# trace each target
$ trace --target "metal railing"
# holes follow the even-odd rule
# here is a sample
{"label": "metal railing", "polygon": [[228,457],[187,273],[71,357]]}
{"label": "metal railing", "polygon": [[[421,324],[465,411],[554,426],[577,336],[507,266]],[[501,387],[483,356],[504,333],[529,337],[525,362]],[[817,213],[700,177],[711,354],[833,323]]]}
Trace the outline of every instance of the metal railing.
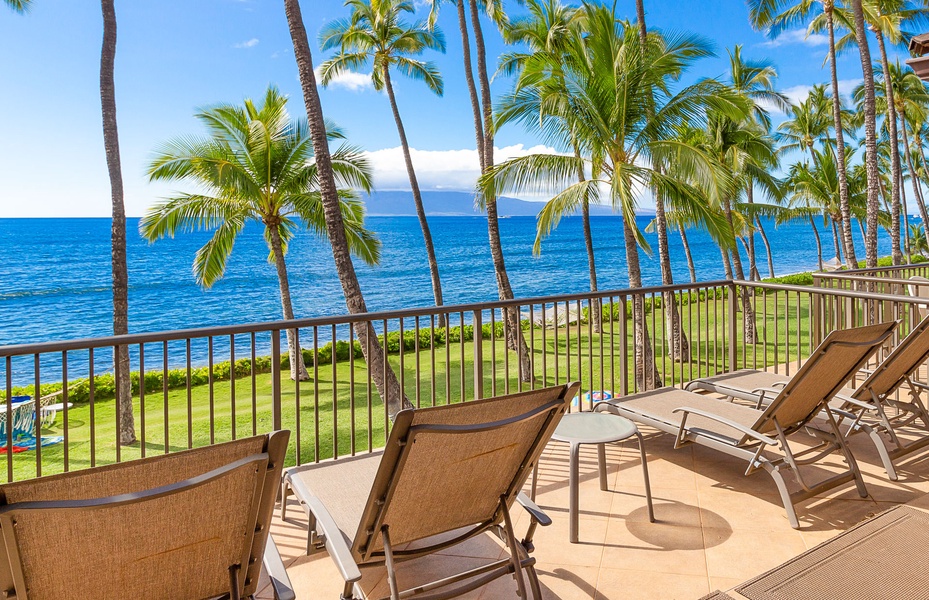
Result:
{"label": "metal railing", "polygon": [[[632,394],[646,385],[680,385],[691,379],[746,367],[792,373],[829,331],[892,318],[902,320],[898,340],[918,319],[916,307],[928,302],[918,298],[827,287],[805,287],[738,281],[709,282],[371,313],[0,347],[0,369],[5,395],[0,397],[3,416],[14,414],[17,391],[41,398],[55,392],[62,406],[53,425],[36,418],[31,436],[50,445],[21,446],[12,429],[2,441],[7,482],[215,443],[281,428],[293,430],[287,462],[297,464],[369,451],[384,444],[390,424],[387,407],[373,383],[374,370],[393,371],[412,406],[425,407],[470,400],[580,379],[584,391]],[[138,442],[125,447],[116,442],[122,415],[113,397],[113,354],[122,345],[130,349],[134,399],[133,412]],[[353,324],[369,323],[387,350],[382,364],[367,366]],[[291,381],[286,331],[296,331],[310,380]],[[527,355],[506,349],[512,334],[504,310],[518,311]],[[572,409],[590,409],[595,397],[581,397]],[[519,376],[527,361],[531,377]]]}

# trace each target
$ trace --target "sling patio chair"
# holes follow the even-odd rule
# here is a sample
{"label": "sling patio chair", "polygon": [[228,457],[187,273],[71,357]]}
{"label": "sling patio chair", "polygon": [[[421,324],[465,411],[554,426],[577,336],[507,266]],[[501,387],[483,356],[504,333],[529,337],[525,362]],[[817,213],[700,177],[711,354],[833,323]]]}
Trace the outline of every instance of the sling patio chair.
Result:
{"label": "sling patio chair", "polygon": [[[809,428],[808,423],[828,406],[829,401],[893,332],[896,322],[831,332],[766,408],[762,410],[671,387],[621,397],[598,404],[594,410],[607,410],[676,436],[675,448],[696,443],[748,461],[746,476],[762,468],[774,479],[791,526],[800,528],[793,502],[798,502],[853,480],[861,497],[868,496],[862,477],[831,412],[824,411],[829,429]],[[812,485],[808,484],[800,470],[801,466],[815,463],[835,450],[845,457],[848,469]],[[788,442],[788,437],[803,428],[821,442],[815,446],[794,452]],[[783,474],[785,470],[791,471],[802,490],[791,493]],[[781,456],[769,457],[764,451],[780,448]]]}
{"label": "sling patio chair", "polygon": [[[325,546],[345,581],[341,600],[353,600],[364,568],[385,566],[392,600],[423,594],[431,600],[450,598],[478,588],[499,577],[510,575],[515,578],[515,590],[523,600],[528,597],[525,576],[534,598],[541,598],[541,589],[534,567],[532,536],[537,525],[549,525],[552,521],[520,490],[579,387],[577,383],[444,406],[399,411],[384,449],[375,453],[291,468],[284,473],[282,519],[286,518],[286,498],[292,491],[306,512],[309,524],[307,553]],[[487,532],[495,533],[506,543],[508,557],[404,591],[399,590],[394,564],[440,551]],[[528,532],[521,541],[517,541],[510,510],[516,501],[530,513]]]}
{"label": "sling patio chair", "polygon": [[111,600],[130,598],[238,599],[252,597],[257,591],[263,562],[277,599],[295,598],[270,533],[270,521],[278,491],[289,432],[279,431],[201,448],[13,483],[0,486],[0,590],[5,598],[20,600],[59,600],[65,598],[89,598]]}
{"label": "sling patio chair", "polygon": [[[913,379],[916,372],[929,358],[929,316],[920,322],[887,356],[874,370],[863,370],[868,376],[855,387],[844,387],[828,404],[841,427],[847,424],[846,437],[856,433],[866,433],[874,445],[890,480],[896,481],[898,477],[893,461],[929,445],[929,414],[920,396],[920,390],[928,390],[929,386]],[[763,371],[744,369],[730,373],[693,380],[684,388],[691,391],[707,391],[756,403],[757,408],[767,405],[791,378],[784,375]],[[919,437],[909,443],[900,435],[905,427],[918,429]],[[896,391],[906,384],[908,397],[898,398]],[[817,419],[817,424],[825,424],[826,418]]]}

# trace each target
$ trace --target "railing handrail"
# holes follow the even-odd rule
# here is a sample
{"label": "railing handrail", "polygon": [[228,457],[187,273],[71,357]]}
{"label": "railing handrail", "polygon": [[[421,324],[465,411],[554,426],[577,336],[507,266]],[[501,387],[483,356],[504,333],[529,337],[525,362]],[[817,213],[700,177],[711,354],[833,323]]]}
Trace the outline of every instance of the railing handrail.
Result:
{"label": "railing handrail", "polygon": [[118,335],[112,336],[0,346],[0,357],[56,352],[191,339],[277,331],[390,320],[444,314],[465,313],[502,308],[609,298],[711,288],[728,287],[734,283],[730,280],[714,280],[714,281],[657,286],[593,291],[589,292],[452,305],[433,306],[394,310],[264,322]]}
{"label": "railing handrail", "polygon": [[858,275],[850,271],[840,273],[813,273],[814,282],[817,278],[824,279],[831,279],[868,282],[877,282],[902,285],[929,285],[929,282],[914,281],[910,279],[903,279],[887,277],[876,277],[865,275]]}
{"label": "railing handrail", "polygon": [[879,301],[889,301],[910,304],[929,305],[929,298],[914,297],[880,293],[866,292],[855,290],[848,290],[833,288],[819,288],[811,286],[806,286],[787,284],[778,284],[740,280],[734,280],[733,284],[742,286],[777,290],[782,291],[793,291],[817,294],[829,295]]}
{"label": "railing handrail", "polygon": [[360,322],[377,322],[442,314],[471,313],[478,311],[585,300],[601,300],[605,298],[624,298],[630,296],[737,286],[808,293],[925,305],[929,300],[905,296],[828,288],[738,280],[715,280],[704,282],[607,290],[588,292],[452,305],[447,305],[297,319],[130,334],[112,336],[0,346],[0,357],[83,350],[149,343],[160,343],[172,341],[255,333],[263,333],[304,328],[354,324]]}

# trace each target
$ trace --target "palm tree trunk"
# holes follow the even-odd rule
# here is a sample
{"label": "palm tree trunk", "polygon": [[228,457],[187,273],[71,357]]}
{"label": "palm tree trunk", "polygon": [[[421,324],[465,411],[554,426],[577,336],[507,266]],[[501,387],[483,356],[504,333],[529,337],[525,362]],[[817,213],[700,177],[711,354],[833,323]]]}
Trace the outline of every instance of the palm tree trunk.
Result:
{"label": "palm tree trunk", "polygon": [[[750,275],[752,279],[760,281],[760,275],[757,266],[754,231],[750,231],[748,237],[747,253],[749,258],[750,268]],[[747,193],[746,198],[748,204],[753,204],[753,187],[751,183],[749,183],[746,191]]]}
{"label": "palm tree trunk", "polygon": [[[492,101],[486,62],[486,54],[479,14],[476,0],[470,0],[469,4],[472,25],[474,32],[477,57],[477,68],[483,121],[483,145],[479,150],[483,155],[483,165],[486,172],[494,166],[494,149]],[[506,269],[501,239],[500,239],[496,198],[485,198],[489,243],[498,286],[500,300],[510,300],[514,297]],[[531,382],[533,378],[533,371],[529,349],[522,332],[518,309],[507,308],[503,310],[507,325],[507,344],[510,349],[517,351],[520,381]]]}
{"label": "palm tree trunk", "polygon": [[[683,329],[680,315],[678,311],[676,294],[672,293],[662,293],[662,300],[666,322],[666,333],[671,359],[678,362],[685,362],[690,360],[689,351],[689,344]],[[667,222],[664,207],[664,197],[657,192],[654,196],[656,214],[655,219],[658,239],[659,261],[663,285],[673,285],[673,273],[671,267],[667,234]]]}
{"label": "palm tree trunk", "polygon": [[769,241],[764,230],[760,217],[756,215],[756,224],[766,250],[766,254],[769,272],[769,277],[774,278],[775,276],[773,258]]}
{"label": "palm tree trunk", "polygon": [[904,238],[906,258],[907,264],[910,264],[912,256],[910,239],[909,218],[905,187],[902,180],[902,172],[900,175],[900,185],[902,209],[904,224]]}
{"label": "palm tree trunk", "polygon": [[[427,220],[418,183],[413,166],[406,134],[398,108],[390,76],[388,65],[385,64],[382,69],[385,86],[399,135],[417,215],[423,236],[426,250],[435,302],[437,307],[443,305],[442,291],[439,270],[430,229]],[[438,317],[438,327],[445,327],[445,315],[440,313]]]}
{"label": "palm tree trunk", "polygon": [[840,243],[838,231],[837,223],[835,218],[830,218],[831,226],[833,235],[834,249],[835,253],[835,257],[838,261],[842,261],[842,256]]}
{"label": "palm tree trunk", "polygon": [[[634,338],[634,375],[637,392],[654,389],[663,385],[660,374],[655,363],[653,351],[646,321],[644,295],[640,294],[632,294],[632,314]],[[623,228],[629,286],[634,291],[642,286],[638,247],[632,228],[624,215],[623,220]]]}
{"label": "palm tree trunk", "polygon": [[[585,197],[582,208],[583,233],[588,260],[590,288],[592,292],[597,292],[597,278],[595,258],[590,221],[589,204]],[[592,321],[593,331],[600,334],[602,326],[602,304],[599,298],[591,299],[590,306],[590,318]],[[580,150],[576,144],[574,144],[574,151],[575,157],[578,161],[578,181],[582,183],[586,180]]]}
{"label": "palm tree trunk", "polygon": [[[752,287],[744,286],[740,293],[742,302],[743,316],[744,343],[748,344],[752,344],[756,343],[756,335],[755,316],[751,301],[752,291]],[[740,255],[737,244],[734,244],[732,251],[732,258],[733,272],[737,280],[745,280],[744,272]],[[731,204],[730,200],[726,199],[723,205],[726,218],[728,222],[730,231],[734,240],[736,237],[731,210]]]}
{"label": "palm tree trunk", "polygon": [[902,140],[904,145],[907,162],[907,166],[911,176],[911,181],[916,201],[924,226],[929,225],[929,215],[922,196],[918,177],[915,170],[912,158],[912,152],[908,142],[905,118],[901,114],[901,126],[900,130],[902,134]]}
{"label": "palm tree trunk", "polygon": [[890,77],[889,65],[884,38],[879,28],[874,28],[873,30],[878,41],[884,75],[885,93],[887,104],[887,116],[886,120],[891,144],[891,168],[892,172],[891,201],[891,224],[892,260],[894,265],[902,265],[903,259],[900,247],[900,178],[901,168],[899,156],[899,140],[897,132],[897,124],[896,111],[893,87]]}
{"label": "palm tree trunk", "polygon": [[[289,278],[287,273],[282,241],[279,229],[280,223],[278,219],[267,219],[264,223],[270,235],[270,244],[278,277],[284,320],[294,320],[294,316],[289,285]],[[304,363],[301,349],[299,348],[297,330],[288,329],[286,332],[290,362],[290,376],[293,381],[306,381],[310,379]]]}
{"label": "palm tree trunk", "polygon": [[[669,349],[672,360],[681,362],[690,361],[689,344],[683,331],[680,315],[678,311],[675,293],[663,293],[662,298],[665,314]],[[664,207],[664,199],[656,189],[654,195],[656,210],[656,228],[658,237],[659,255],[659,262],[663,285],[673,285],[673,273],[671,267],[667,234],[667,223]],[[644,56],[647,49],[647,31],[643,0],[636,0],[636,10],[640,50]],[[655,113],[650,102],[647,110],[650,117]],[[663,169],[658,165],[658,171]]]}
{"label": "palm tree trunk", "polygon": [[808,216],[809,220],[811,226],[815,237],[817,249],[818,265],[818,270],[823,272],[823,256],[822,245],[819,232],[816,226],[815,221],[811,215]]}
{"label": "palm tree trunk", "polygon": [[730,280],[734,279],[733,275],[732,266],[728,249],[724,248],[722,244],[718,244],[722,255],[725,277],[726,279]]}
{"label": "palm tree trunk", "polygon": [[845,248],[846,266],[850,269],[856,268],[857,262],[851,229],[851,220],[844,135],[841,118],[841,97],[839,93],[837,76],[834,25],[832,6],[826,11],[829,36],[829,57],[832,93],[833,116],[834,122],[836,146],[836,160],[840,194],[841,228]]}
{"label": "palm tree trunk", "polygon": [[485,159],[483,149],[483,140],[484,134],[479,99],[472,69],[472,65],[469,35],[466,19],[465,6],[466,0],[455,0],[461,37],[465,77],[472,108],[476,139],[476,146],[482,174],[486,171]]}
{"label": "palm tree trunk", "polygon": [[691,283],[696,283],[697,280],[695,267],[693,258],[686,233],[685,229],[682,225],[679,230],[690,276]]}
{"label": "palm tree trunk", "polygon": [[864,81],[864,122],[866,149],[865,160],[867,179],[867,222],[865,242],[866,264],[867,268],[876,268],[878,260],[877,246],[879,203],[879,183],[878,155],[876,137],[876,115],[873,70],[862,7],[862,0],[852,0],[855,19],[856,38],[858,43]]}
{"label": "palm tree trunk", "polygon": [[[334,260],[349,312],[355,314],[367,312],[365,303],[352,262],[340,209],[340,205],[332,167],[322,109],[318,93],[310,49],[298,0],[284,0],[285,10],[291,35],[309,123],[319,177],[319,184],[328,236],[331,243]],[[370,322],[358,322],[354,327],[374,383],[392,419],[400,410],[413,407],[400,386],[395,374],[388,366],[385,353]]]}
{"label": "palm tree trunk", "polygon": [[[126,246],[126,225],[116,111],[114,72],[117,35],[117,25],[114,0],[101,0],[104,28],[100,72],[100,88],[104,144],[111,189],[112,209],[111,238],[111,261],[113,296],[113,335],[128,334],[128,276]],[[120,445],[128,445],[136,442],[131,388],[129,351],[127,346],[119,346],[115,349],[114,363],[117,367],[116,389],[118,412],[118,436]]]}
{"label": "palm tree trunk", "polygon": [[[592,292],[597,292],[597,280],[594,251],[590,224],[589,205],[586,199],[582,205],[583,230],[588,259],[589,270],[590,288]],[[593,330],[596,334],[601,332],[602,322],[601,301],[597,298],[592,298],[590,304],[590,318],[592,321]]]}

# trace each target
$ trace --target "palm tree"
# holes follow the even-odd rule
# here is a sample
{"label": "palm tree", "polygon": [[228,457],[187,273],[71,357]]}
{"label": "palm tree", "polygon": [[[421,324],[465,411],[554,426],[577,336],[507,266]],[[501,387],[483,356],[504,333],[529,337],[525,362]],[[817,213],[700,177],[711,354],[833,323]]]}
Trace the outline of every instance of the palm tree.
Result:
{"label": "palm tree", "polygon": [[[635,222],[637,189],[653,188],[674,204],[672,208],[705,225],[711,232],[724,236],[725,224],[697,187],[664,173],[656,165],[669,164],[690,165],[693,177],[715,178],[726,177],[712,168],[712,161],[699,151],[671,139],[676,128],[688,119],[704,114],[707,107],[714,107],[736,117],[744,117],[748,110],[719,82],[701,81],[672,94],[670,84],[696,60],[711,53],[699,39],[683,36],[666,38],[650,33],[643,54],[635,27],[617,21],[609,8],[585,3],[581,8],[585,31],[571,39],[564,61],[565,100],[545,105],[546,114],[567,123],[582,152],[576,155],[535,154],[503,162],[482,178],[482,187],[488,195],[515,189],[560,189],[551,202],[568,212],[580,206],[584,200],[597,201],[604,193],[617,211],[622,212],[630,288],[641,287],[638,246],[648,247]],[[636,387],[649,390],[660,383],[644,317],[644,304],[638,295],[633,302]],[[582,169],[593,176],[579,182],[577,174]]]}
{"label": "palm tree", "polygon": [[[842,228],[847,264],[850,269],[856,268],[854,243],[851,234],[851,225],[848,195],[847,172],[844,167],[845,147],[843,132],[841,100],[839,95],[836,65],[835,15],[836,7],[835,0],[748,0],[752,25],[757,29],[765,29],[771,37],[776,37],[785,31],[801,24],[812,18],[811,29],[820,31],[824,29],[828,32],[829,42],[829,50],[828,61],[830,65],[833,127],[836,132],[835,145],[839,164],[840,192],[840,201],[842,209]],[[819,10],[819,17],[814,17],[814,10]]]}
{"label": "palm tree", "polygon": [[[690,352],[689,343],[684,332],[674,293],[662,293],[662,299],[666,321],[666,331],[672,360],[681,362],[690,361]],[[656,188],[652,190],[655,207],[655,221],[658,244],[659,264],[663,285],[673,285],[673,272],[671,266],[669,247],[667,236],[668,225],[665,210],[665,198],[660,190]],[[645,56],[648,52],[648,32],[645,20],[644,0],[636,0],[636,10],[640,51]],[[646,111],[649,118],[653,117],[655,100],[646,98]],[[667,169],[668,165],[656,164],[655,166],[660,172]]]}
{"label": "palm tree", "polygon": [[[114,69],[117,37],[117,25],[114,0],[101,0],[104,28],[100,72],[100,88],[104,144],[111,190],[112,210],[111,233],[111,262],[113,297],[113,325],[114,335],[128,334],[128,274],[126,254],[126,228],[123,187],[121,171],[115,96]],[[117,346],[114,357],[116,377],[117,415],[119,441],[120,445],[129,445],[136,441],[131,393],[129,352],[127,346]]]}
{"label": "palm tree", "polygon": [[[901,45],[904,37],[901,27],[903,23],[914,18],[919,11],[910,7],[908,2],[901,0],[869,0],[863,7],[866,13],[866,19],[870,24],[877,40],[881,58],[882,71],[886,73],[890,68],[885,40],[896,46]],[[902,263],[902,254],[900,250],[900,205],[902,180],[897,127],[897,112],[892,83],[889,78],[883,77],[885,101],[884,106],[886,113],[885,125],[888,130],[889,139],[892,149],[890,153],[891,164],[892,218],[892,226],[891,230],[893,261],[895,265]]]}
{"label": "palm tree", "polygon": [[919,254],[923,256],[929,255],[929,243],[926,236],[924,225],[912,225],[910,228],[911,252]]}
{"label": "palm tree", "polygon": [[[260,105],[247,98],[242,106],[224,104],[202,110],[195,115],[211,134],[205,139],[180,138],[167,143],[153,159],[148,172],[151,180],[172,180],[189,181],[205,192],[181,193],[151,207],[139,224],[142,236],[151,241],[183,231],[202,228],[214,230],[213,236],[196,254],[192,269],[199,285],[209,288],[222,277],[236,238],[248,221],[262,223],[272,263],[277,270],[284,320],[294,319],[285,255],[296,230],[304,225],[320,236],[325,237],[325,223],[319,191],[317,166],[313,161],[312,145],[306,122],[302,120],[292,121],[286,110],[287,99],[272,85]],[[379,242],[363,226],[363,204],[350,189],[339,190],[343,218],[350,249],[370,265],[379,261]],[[332,164],[339,183],[346,187],[371,190],[370,170],[366,161],[355,148],[344,146],[332,153]],[[287,330],[291,377],[296,380],[309,380],[295,330]],[[343,139],[342,133],[330,127],[330,139]]]}
{"label": "palm tree", "polygon": [[866,267],[877,268],[877,242],[879,207],[879,174],[877,162],[878,158],[876,131],[876,117],[874,76],[863,12],[862,0],[851,0],[853,10],[856,36],[862,68],[864,92],[864,109],[863,113],[865,136],[865,164],[867,176],[867,214],[865,242]]}
{"label": "palm tree", "polygon": [[[767,104],[783,111],[789,110],[790,104],[784,95],[774,90],[774,81],[777,75],[773,65],[766,61],[746,61],[741,56],[742,45],[737,45],[729,52],[730,64],[730,84],[736,92],[748,99],[753,105],[754,119],[765,131],[769,131],[771,126],[770,116],[766,108]],[[773,261],[760,216],[755,214],[753,224],[759,231],[766,246],[770,276],[773,277]],[[754,235],[750,230],[748,237],[748,251],[751,274],[757,274],[757,266]],[[749,205],[754,202],[754,181],[749,180],[746,187],[746,199]],[[776,153],[771,155],[776,159]],[[775,163],[772,168],[777,169]]]}
{"label": "palm tree", "polygon": [[[328,144],[328,134],[319,97],[310,49],[298,0],[284,0],[285,12],[288,22],[301,84],[318,175],[319,194],[324,216],[326,233],[332,248],[334,261],[348,309],[351,314],[367,313],[367,309],[351,257],[351,250],[342,214],[343,209],[336,181],[334,167]],[[373,381],[392,419],[401,409],[412,408],[412,404],[405,395],[394,372],[388,368],[385,354],[372,324],[367,321],[358,321],[354,327]]]}
{"label": "palm tree", "polygon": [[[472,107],[478,155],[483,177],[494,165],[494,144],[493,109],[483,32],[480,20],[481,8],[500,28],[505,28],[506,16],[502,11],[502,0],[446,0],[455,2],[458,12],[459,27],[462,39],[465,76]],[[500,237],[496,197],[483,195],[476,198],[487,217],[489,245],[498,288],[498,295],[501,300],[510,300],[514,297],[506,268],[502,242]],[[530,382],[534,376],[528,347],[521,329],[518,310],[504,307],[503,312],[506,324],[507,347],[517,352],[520,377],[521,381]],[[472,67],[469,33],[465,10],[467,4],[476,49],[476,66]],[[442,0],[428,0],[431,7],[428,21],[430,26],[434,26]],[[475,84],[473,71],[476,67],[479,89]]]}
{"label": "palm tree", "polygon": [[[496,111],[494,125],[496,129],[513,120],[521,121],[526,127],[551,139],[552,143],[568,147],[576,156],[580,157],[580,149],[567,121],[547,115],[543,105],[568,101],[562,66],[571,35],[576,35],[579,22],[577,9],[564,5],[558,0],[528,0],[527,15],[512,20],[504,28],[504,37],[508,43],[520,43],[529,46],[530,52],[509,52],[500,57],[499,73],[518,76],[513,92],[502,99]],[[581,211],[584,241],[587,254],[590,288],[592,292],[597,292],[597,271],[590,222],[589,198],[581,202]],[[534,254],[540,254],[542,240],[565,214],[560,211],[563,207],[548,202],[538,216],[537,236],[533,249]],[[590,301],[592,327],[595,332],[600,332],[602,324],[601,307],[599,301]],[[583,182],[586,176],[582,169],[577,172],[578,181]]]}
{"label": "palm tree", "polygon": [[[830,221],[834,225],[842,218],[838,192],[838,172],[837,161],[831,146],[826,145],[822,150],[814,149],[810,152],[814,155],[813,166],[801,162],[792,166],[786,183],[792,198],[792,208],[805,207],[809,212],[805,213],[817,238],[817,245],[821,247],[818,230],[813,220],[813,214],[821,214],[826,222]],[[850,174],[849,187],[852,214],[856,215],[857,210],[862,204],[864,189],[854,174],[853,170],[847,169]],[[833,226],[833,242],[836,257],[841,259],[839,235]],[[845,156],[847,161],[851,159],[851,152]],[[822,260],[822,253],[820,249],[820,263]]]}
{"label": "palm tree", "polygon": [[[423,81],[431,92],[441,96],[443,92],[443,81],[434,63],[413,59],[427,49],[445,51],[444,38],[440,30],[430,28],[424,21],[411,25],[401,19],[403,12],[415,12],[411,2],[395,0],[347,0],[345,4],[351,8],[351,18],[330,23],[320,33],[321,50],[339,48],[339,54],[322,64],[320,77],[323,85],[328,85],[332,78],[346,71],[356,71],[369,63],[373,64],[371,75],[374,88],[379,91],[386,91],[399,135],[416,211],[425,244],[435,302],[440,307],[443,303],[440,275],[433,242],[412,160],[405,130],[398,107],[391,78],[391,68],[413,79]],[[439,327],[444,326],[444,315],[440,315]]]}
{"label": "palm tree", "polygon": [[4,0],[4,3],[12,10],[17,13],[22,14],[26,12],[30,9],[32,4],[32,0]]}
{"label": "palm tree", "polygon": [[788,118],[777,127],[775,137],[779,143],[782,151],[799,151],[805,154],[809,154],[815,162],[817,156],[812,154],[812,150],[817,142],[831,143],[834,139],[830,137],[831,123],[825,93],[825,87],[821,85],[815,85],[806,99],[796,104],[791,105]]}

